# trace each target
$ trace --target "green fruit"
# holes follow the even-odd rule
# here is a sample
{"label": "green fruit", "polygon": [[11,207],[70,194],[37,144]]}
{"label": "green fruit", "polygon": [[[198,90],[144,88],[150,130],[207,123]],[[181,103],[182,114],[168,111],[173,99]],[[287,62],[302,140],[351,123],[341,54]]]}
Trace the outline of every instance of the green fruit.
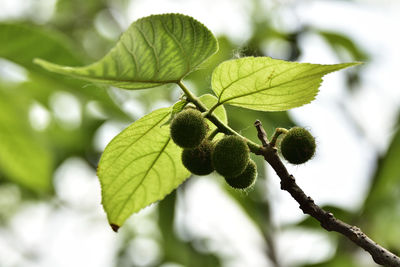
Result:
{"label": "green fruit", "polygon": [[257,175],[257,167],[254,161],[250,159],[244,171],[239,175],[235,177],[225,177],[226,182],[232,187],[236,189],[245,189],[251,186],[255,183]]}
{"label": "green fruit", "polygon": [[212,157],[212,162],[215,169],[218,173],[225,177],[232,177],[237,176],[242,173],[245,169],[249,160],[249,149],[245,141],[241,137],[235,136],[227,136],[220,140],[216,145],[213,152]]}
{"label": "green fruit", "polygon": [[205,139],[198,147],[191,149],[184,149],[182,153],[182,162],[185,167],[192,173],[196,175],[207,175],[214,171],[214,169],[211,160],[211,156],[213,149],[213,144],[209,141]]}
{"label": "green fruit", "polygon": [[183,148],[194,148],[198,146],[202,141],[206,135],[208,128],[208,126],[200,111],[192,109],[187,109],[177,114],[170,124],[170,132],[172,140],[179,146]]}
{"label": "green fruit", "polygon": [[284,158],[289,162],[293,164],[301,164],[306,162],[313,157],[316,147],[315,139],[310,133],[310,132],[303,128],[299,127],[292,127],[286,134],[282,140],[280,146],[281,152]]}

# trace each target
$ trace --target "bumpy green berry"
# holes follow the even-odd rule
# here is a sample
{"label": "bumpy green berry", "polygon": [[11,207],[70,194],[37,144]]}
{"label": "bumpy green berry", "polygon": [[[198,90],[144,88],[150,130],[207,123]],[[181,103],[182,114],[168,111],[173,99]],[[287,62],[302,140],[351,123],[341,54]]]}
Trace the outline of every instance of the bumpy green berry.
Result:
{"label": "bumpy green berry", "polygon": [[187,109],[177,114],[170,124],[170,131],[171,137],[175,143],[179,146],[183,148],[194,148],[198,146],[202,141],[206,135],[208,128],[208,126],[200,111],[193,109]]}
{"label": "bumpy green berry", "polygon": [[213,152],[212,157],[212,162],[215,169],[218,173],[225,177],[232,177],[237,176],[242,173],[245,169],[249,160],[249,149],[245,141],[241,138],[237,136],[227,136],[220,140],[216,145]]}
{"label": "bumpy green berry", "polygon": [[196,175],[207,175],[214,171],[214,169],[211,161],[211,157],[213,149],[213,145],[209,140],[204,140],[198,147],[191,149],[184,149],[182,153],[182,162],[185,167],[192,173]]}
{"label": "bumpy green berry", "polygon": [[293,164],[300,164],[304,163],[313,157],[316,147],[315,139],[310,133],[310,132],[303,128],[299,127],[293,127],[286,133],[280,144],[281,152],[284,158],[289,162]]}
{"label": "bumpy green berry", "polygon": [[235,177],[225,177],[226,182],[232,187],[236,189],[245,189],[251,186],[255,183],[257,175],[257,168],[255,163],[253,160],[249,160],[249,161],[244,171],[239,175]]}

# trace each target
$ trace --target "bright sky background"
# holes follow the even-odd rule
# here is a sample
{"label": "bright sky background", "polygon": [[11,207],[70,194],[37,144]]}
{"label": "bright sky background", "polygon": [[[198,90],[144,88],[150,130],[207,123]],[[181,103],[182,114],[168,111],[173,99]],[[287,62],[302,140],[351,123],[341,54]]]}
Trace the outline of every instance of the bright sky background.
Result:
{"label": "bright sky background", "polygon": [[[400,103],[399,77],[400,63],[399,47],[400,5],[399,1],[299,1],[264,1],[266,6],[272,6],[274,2],[287,3],[274,11],[278,13],[276,23],[285,29],[295,29],[300,21],[324,29],[346,33],[371,55],[371,62],[365,63],[361,88],[352,98],[344,88],[343,73],[333,73],[326,77],[316,100],[310,105],[289,111],[299,125],[309,127],[318,140],[318,151],[314,160],[300,167],[288,167],[295,176],[300,186],[320,204],[333,204],[348,209],[356,209],[362,202],[374,164],[376,153],[385,152],[393,130],[392,123],[399,109]],[[100,203],[100,188],[94,173],[81,159],[70,159],[57,170],[55,177],[56,192],[63,203],[28,204],[12,221],[12,233],[0,231],[0,266],[33,266],[58,267],[83,266],[105,267],[111,265],[115,247],[121,240],[110,230]],[[232,260],[226,262],[226,266],[245,266],[249,267],[270,266],[263,253],[263,241],[256,229],[228,199],[218,185],[220,181],[214,177],[204,178],[194,177],[184,194],[180,194],[180,215],[178,225],[194,236],[206,236],[211,238],[210,249],[220,251]],[[207,26],[216,35],[223,33],[227,34],[240,44],[245,42],[250,30],[249,6],[248,1],[210,0],[199,1],[191,0],[135,0],[118,20],[125,28],[134,20],[151,14],[177,12],[193,16]],[[332,254],[332,245],[326,235],[308,231],[282,230],[277,236],[278,253],[282,255],[289,250],[294,252],[282,259],[286,265],[308,259],[322,260]],[[156,259],[157,244],[152,240],[156,226],[151,220],[154,208],[150,207],[132,217],[124,228],[140,233],[140,238],[135,238],[131,244],[132,254],[139,264]],[[300,220],[303,216],[296,203],[287,193],[280,190],[278,178],[270,171],[268,190],[273,209],[273,220],[277,227]],[[299,61],[318,63],[337,63],[337,59],[321,38],[310,34],[301,39],[303,54]],[[0,0],[0,19],[18,18],[29,12],[29,6],[35,0]],[[54,0],[40,0],[41,8],[36,20],[43,23],[51,16],[54,6]],[[367,136],[359,136],[343,111],[343,104],[349,108],[354,120],[362,127]],[[21,244],[41,257],[37,261],[30,261],[17,254]],[[109,126],[98,141],[100,147],[117,133],[116,126]],[[373,266],[368,255],[362,254],[366,261],[365,266]],[[127,103],[127,109],[136,109],[137,103]],[[12,241],[16,237],[24,242],[19,243]]]}

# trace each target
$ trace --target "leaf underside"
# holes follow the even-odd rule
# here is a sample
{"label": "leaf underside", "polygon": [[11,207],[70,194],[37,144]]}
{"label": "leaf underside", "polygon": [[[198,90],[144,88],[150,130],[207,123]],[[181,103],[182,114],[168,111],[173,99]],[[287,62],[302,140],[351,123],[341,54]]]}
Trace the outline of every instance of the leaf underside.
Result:
{"label": "leaf underside", "polygon": [[238,59],[226,61],[220,64],[214,71],[212,77],[212,88],[218,97],[219,103],[224,103],[254,110],[269,111],[282,111],[301,106],[311,102],[317,94],[324,75],[341,69],[356,65],[361,63],[348,63],[329,65],[291,62],[264,57],[246,57]]}
{"label": "leaf underside", "polygon": [[176,114],[182,111],[188,103],[186,100],[179,100],[179,101],[175,103],[172,107],[171,113],[168,120],[161,126],[168,125],[169,125]]}
{"label": "leaf underside", "polygon": [[174,144],[170,137],[169,128],[165,126],[161,127],[168,119],[172,108],[164,108],[155,111],[143,117],[129,126],[112,140],[107,146],[100,160],[97,173],[101,183],[102,191],[102,203],[107,214],[110,224],[113,225],[113,229],[121,226],[130,215],[149,205],[163,198],[185,180],[190,174],[184,167],[181,162],[181,148]]}
{"label": "leaf underside", "polygon": [[140,19],[133,23],[120,39],[114,48],[100,60],[90,65],[82,67],[68,67],[55,64],[39,59],[35,62],[50,71],[105,84],[127,89],[136,89],[149,88],[168,83],[178,82],[189,73],[194,70],[203,62],[218,50],[217,40],[207,28],[199,22],[191,17],[179,14],[163,14],[161,15],[154,15]]}
{"label": "leaf underside", "polygon": [[[155,202],[162,199],[180,185],[190,174],[181,163],[181,148],[174,144],[170,137],[169,125],[164,124],[170,117],[173,107],[156,110],[143,117],[129,126],[114,138],[107,146],[99,162],[97,174],[100,180],[102,189],[102,203],[107,214],[111,226],[116,232],[130,215]],[[200,97],[207,107],[214,105],[218,100],[213,96],[208,94]],[[225,108],[221,106],[214,111],[221,121],[227,122]]]}

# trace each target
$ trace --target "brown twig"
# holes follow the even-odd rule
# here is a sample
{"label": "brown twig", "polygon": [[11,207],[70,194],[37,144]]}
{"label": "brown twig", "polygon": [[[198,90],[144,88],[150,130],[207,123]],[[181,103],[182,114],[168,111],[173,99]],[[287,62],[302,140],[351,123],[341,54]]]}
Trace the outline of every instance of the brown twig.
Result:
{"label": "brown twig", "polygon": [[289,173],[277,154],[276,148],[268,143],[267,136],[262,126],[261,122],[258,119],[254,124],[258,133],[258,137],[264,146],[257,154],[262,155],[264,158],[272,167],[281,180],[281,189],[289,192],[294,199],[300,204],[300,209],[306,214],[308,214],[320,222],[321,226],[328,231],[334,231],[342,234],[352,241],[360,247],[369,252],[375,262],[380,265],[392,267],[400,267],[400,258],[375,242],[365,234],[358,227],[347,224],[340,220],[335,218],[333,214],[324,210],[316,204],[312,198],[306,195],[302,189],[297,185],[294,177]]}

